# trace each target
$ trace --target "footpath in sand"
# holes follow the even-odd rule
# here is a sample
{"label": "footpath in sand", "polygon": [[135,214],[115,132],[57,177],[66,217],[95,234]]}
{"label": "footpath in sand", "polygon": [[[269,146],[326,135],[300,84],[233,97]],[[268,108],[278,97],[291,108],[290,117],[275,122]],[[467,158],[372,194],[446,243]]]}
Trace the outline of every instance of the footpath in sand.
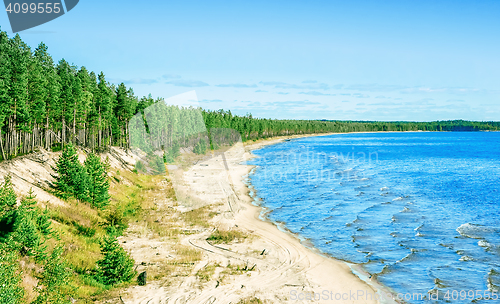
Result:
{"label": "footpath in sand", "polygon": [[[125,304],[140,303],[194,303],[198,304],[211,303],[386,303],[393,302],[388,300],[378,301],[376,297],[381,289],[375,282],[368,284],[353,274],[349,266],[345,263],[322,255],[312,249],[304,247],[296,237],[280,230],[273,224],[259,219],[262,208],[253,205],[243,179],[253,167],[243,163],[254,156],[250,152],[266,144],[278,143],[281,139],[274,139],[244,146],[240,143],[224,153],[197,163],[185,170],[169,173],[173,178],[178,198],[181,193],[188,193],[193,200],[209,206],[218,215],[212,220],[217,230],[239,230],[252,236],[242,241],[225,244],[214,244],[206,240],[215,229],[202,229],[180,237],[179,242],[183,245],[202,251],[201,261],[196,262],[189,274],[166,281],[159,280],[149,283],[145,286],[134,286],[122,291],[120,301]],[[123,245],[137,262],[156,258],[140,248],[154,248],[158,255],[164,256],[168,250],[168,246],[159,241],[154,244],[146,239],[139,239],[132,233],[121,238]],[[199,272],[211,266],[216,268],[204,282],[200,282]],[[200,206],[186,201],[179,200],[178,210],[189,210]],[[244,271],[225,272],[221,271],[236,264],[241,266]],[[139,271],[147,270],[147,266],[143,266]]]}

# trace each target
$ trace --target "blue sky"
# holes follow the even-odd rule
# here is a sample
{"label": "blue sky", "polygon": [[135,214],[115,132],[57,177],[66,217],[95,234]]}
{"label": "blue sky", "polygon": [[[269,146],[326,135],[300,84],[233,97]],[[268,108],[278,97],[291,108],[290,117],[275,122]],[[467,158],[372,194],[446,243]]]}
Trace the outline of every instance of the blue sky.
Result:
{"label": "blue sky", "polygon": [[[62,59],[98,72],[102,70],[112,83],[126,82],[140,96],[150,93],[154,96],[168,97],[195,89],[202,107],[212,109],[231,109],[233,113],[270,118],[368,120],[445,120],[449,119],[500,120],[500,1],[230,1],[104,1],[82,0],[74,9],[56,20],[20,33],[22,38],[34,49],[41,40],[48,45],[49,51],[56,60]],[[0,26],[12,36],[6,12],[0,14]]]}

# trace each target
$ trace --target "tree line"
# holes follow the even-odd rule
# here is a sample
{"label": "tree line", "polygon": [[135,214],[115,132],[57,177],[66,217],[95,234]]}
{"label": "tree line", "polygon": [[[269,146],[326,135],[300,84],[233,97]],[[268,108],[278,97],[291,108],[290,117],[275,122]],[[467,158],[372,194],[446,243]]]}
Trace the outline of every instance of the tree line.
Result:
{"label": "tree line", "polygon": [[151,97],[146,97],[141,100],[134,96],[133,90],[127,87],[122,83],[116,86],[106,81],[104,73],[97,74],[89,71],[83,66],[79,68],[62,59],[56,64],[48,52],[47,46],[41,42],[34,51],[22,41],[19,35],[9,38],[5,32],[0,31],[0,156],[5,159],[30,152],[36,147],[43,147],[47,149],[60,148],[62,144],[70,143],[95,150],[111,145],[126,146],[127,142],[128,121],[140,107],[140,103],[152,103]]}
{"label": "tree line", "polygon": [[[154,99],[150,96],[139,98],[123,83],[117,85],[107,82],[103,72],[96,74],[83,66],[79,68],[63,59],[56,64],[48,52],[47,46],[41,42],[34,51],[17,35],[10,39],[5,32],[0,31],[0,157],[4,160],[31,152],[38,147],[55,150],[59,150],[68,143],[94,151],[102,151],[111,145],[130,148],[131,140],[134,145],[145,149],[162,150],[170,160],[180,147],[189,147],[199,153],[204,153],[206,149],[219,146],[218,142],[235,142],[240,134],[242,141],[253,140],[275,136],[333,132],[392,131],[466,131],[499,130],[500,122],[474,122],[461,120],[428,122],[383,122],[320,120],[284,120],[255,118],[250,114],[239,116],[223,110],[214,111],[191,107],[187,108],[165,104],[161,98]],[[220,131],[225,128],[233,129],[238,132]]]}

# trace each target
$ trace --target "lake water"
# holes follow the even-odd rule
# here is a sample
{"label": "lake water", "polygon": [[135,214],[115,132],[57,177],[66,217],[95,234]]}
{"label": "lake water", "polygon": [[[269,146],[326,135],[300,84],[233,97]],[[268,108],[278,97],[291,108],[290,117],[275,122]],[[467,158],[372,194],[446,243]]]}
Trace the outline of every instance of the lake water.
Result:
{"label": "lake water", "polygon": [[[297,139],[266,147],[252,152],[258,156],[249,163],[257,166],[249,177],[254,195],[269,212],[267,216],[270,220],[283,223],[288,230],[310,240],[316,248],[338,259],[361,264],[382,283],[399,293],[439,294],[439,303],[448,300],[455,303],[493,303],[479,298],[499,291],[500,281],[500,132],[408,132],[404,133],[371,133],[343,134]],[[426,297],[422,300],[417,297],[406,302],[413,303],[428,303],[437,302]]]}

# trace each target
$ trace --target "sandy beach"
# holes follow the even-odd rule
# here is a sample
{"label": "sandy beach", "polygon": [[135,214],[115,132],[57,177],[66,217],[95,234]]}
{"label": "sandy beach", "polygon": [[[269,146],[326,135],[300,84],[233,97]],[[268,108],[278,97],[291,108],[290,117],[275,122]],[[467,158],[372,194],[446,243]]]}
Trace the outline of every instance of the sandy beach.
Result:
{"label": "sandy beach", "polygon": [[[302,244],[297,237],[280,229],[274,224],[259,218],[263,208],[254,205],[244,180],[253,167],[243,163],[255,156],[250,152],[265,145],[275,144],[285,139],[281,138],[261,141],[244,145],[239,143],[224,153],[224,157],[217,155],[175,173],[170,172],[170,176],[178,176],[173,181],[178,197],[183,193],[189,193],[190,199],[184,198],[177,208],[183,210],[198,208],[203,205],[212,207],[218,215],[213,219],[215,228],[198,231],[181,239],[180,244],[193,247],[203,252],[203,259],[196,264],[190,275],[180,279],[174,284],[163,284],[153,283],[146,286],[134,286],[123,293],[122,302],[127,303],[255,303],[253,302],[238,302],[244,299],[257,298],[265,303],[386,303],[390,301],[377,301],[382,287],[364,277],[370,285],[352,273],[350,266],[345,263],[323,255],[313,248],[308,248]],[[213,244],[206,239],[215,229],[224,230],[234,229],[245,232],[251,237],[241,242],[236,241],[230,244]],[[136,249],[144,245],[135,235],[123,236],[124,245],[137,262],[148,258],[144,252]],[[221,269],[236,264],[251,270],[243,274],[230,274],[221,279]],[[200,283],[196,274],[212,265],[218,266],[208,282]],[[155,246],[161,248],[162,244],[158,242]],[[149,245],[148,240],[142,240]]]}

